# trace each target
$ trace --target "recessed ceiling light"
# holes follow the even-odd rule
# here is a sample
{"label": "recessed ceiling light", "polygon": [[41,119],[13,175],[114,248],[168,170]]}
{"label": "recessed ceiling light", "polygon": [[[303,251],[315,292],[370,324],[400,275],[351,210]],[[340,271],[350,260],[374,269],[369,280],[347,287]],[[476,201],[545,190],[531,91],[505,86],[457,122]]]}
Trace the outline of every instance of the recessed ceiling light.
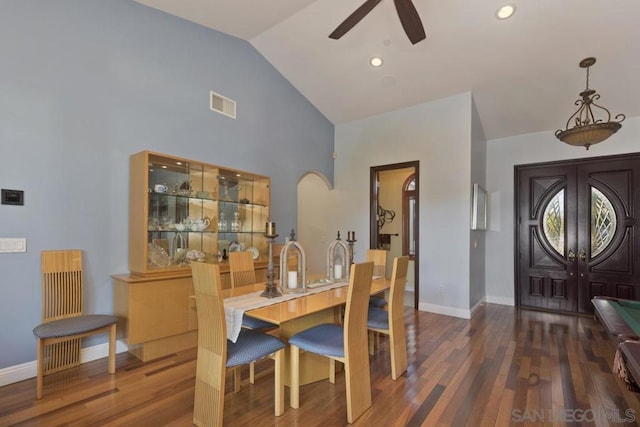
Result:
{"label": "recessed ceiling light", "polygon": [[379,67],[382,66],[383,62],[382,58],[378,57],[374,57],[370,59],[370,62],[371,66],[375,67]]}
{"label": "recessed ceiling light", "polygon": [[178,161],[175,163],[178,165],[182,165],[182,162]]}
{"label": "recessed ceiling light", "polygon": [[506,4],[501,7],[497,10],[495,15],[497,19],[502,20],[508,19],[509,18],[514,14],[516,10],[516,6],[513,4]]}

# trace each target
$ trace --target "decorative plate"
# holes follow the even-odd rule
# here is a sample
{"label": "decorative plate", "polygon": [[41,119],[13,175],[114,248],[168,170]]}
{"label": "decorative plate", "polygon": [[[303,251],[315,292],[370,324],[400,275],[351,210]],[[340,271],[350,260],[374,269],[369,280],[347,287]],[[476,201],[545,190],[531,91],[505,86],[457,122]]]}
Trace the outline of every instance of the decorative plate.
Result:
{"label": "decorative plate", "polygon": [[247,249],[252,255],[253,260],[254,260],[258,259],[260,254],[258,249],[254,247],[251,247]]}

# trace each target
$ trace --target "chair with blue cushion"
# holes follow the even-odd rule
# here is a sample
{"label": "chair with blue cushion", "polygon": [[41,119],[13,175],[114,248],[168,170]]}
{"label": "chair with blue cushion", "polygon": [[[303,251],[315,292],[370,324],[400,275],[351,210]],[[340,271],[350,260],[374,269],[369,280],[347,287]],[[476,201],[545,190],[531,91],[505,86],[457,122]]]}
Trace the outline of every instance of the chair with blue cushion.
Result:
{"label": "chair with blue cushion", "polygon": [[284,412],[284,354],[285,344],[276,337],[254,330],[242,329],[235,343],[227,339],[227,333],[219,269],[219,265],[195,262],[191,264],[198,320],[198,345],[193,423],[199,426],[222,426],[223,420],[226,369],[250,363],[266,357],[272,357],[275,361],[274,412],[277,417]]}
{"label": "chair with blue cushion", "polygon": [[114,375],[116,364],[115,357],[117,317],[111,315],[91,314],[83,314],[83,259],[81,250],[56,250],[41,252],[42,298],[42,323],[34,328],[33,332],[37,339],[37,366],[36,385],[37,399],[41,399],[43,392],[43,379],[45,375],[80,365],[81,340],[86,337],[99,334],[109,334],[108,372]]}
{"label": "chair with blue cushion", "polygon": [[330,382],[335,383],[335,361],[344,363],[347,401],[347,422],[352,423],[371,406],[371,389],[369,363],[369,356],[367,352],[367,318],[368,304],[373,272],[373,262],[366,262],[351,265],[350,280],[347,296],[344,320],[342,325],[332,324],[320,324],[295,334],[289,339],[291,364],[290,381],[290,399],[292,408],[299,408],[299,396],[300,380],[299,376],[300,350],[314,353],[328,357],[330,365]]}
{"label": "chair with blue cushion", "polygon": [[[366,255],[366,261],[370,261],[374,263],[373,276],[386,277],[387,253],[389,252],[385,250],[375,249],[368,249]],[[370,299],[369,306],[379,308],[383,308],[387,305],[387,301],[384,297],[384,293],[380,295],[372,296]]]}
{"label": "chair with blue cushion", "polygon": [[[253,260],[251,252],[245,251],[233,252],[229,253],[229,267],[231,283],[232,288],[250,285],[257,283]],[[257,330],[277,329],[278,325],[245,315],[243,319],[242,327]]]}
{"label": "chair with blue cushion", "polygon": [[[369,307],[368,320],[367,324],[369,331],[389,336],[389,345],[391,361],[391,376],[394,381],[406,371],[407,367],[406,334],[404,322],[404,291],[408,267],[409,257],[404,256],[394,258],[389,297],[389,302],[387,310]],[[369,345],[370,353],[373,353],[373,337],[370,333]]]}
{"label": "chair with blue cushion", "polygon": [[[248,251],[241,251],[239,252],[229,252],[229,265],[231,284],[232,288],[249,285],[257,283],[252,253]],[[242,327],[253,330],[266,331],[278,328],[278,325],[255,318],[245,314],[242,320]],[[249,370],[249,382],[254,385],[255,375],[255,365],[252,363]]]}

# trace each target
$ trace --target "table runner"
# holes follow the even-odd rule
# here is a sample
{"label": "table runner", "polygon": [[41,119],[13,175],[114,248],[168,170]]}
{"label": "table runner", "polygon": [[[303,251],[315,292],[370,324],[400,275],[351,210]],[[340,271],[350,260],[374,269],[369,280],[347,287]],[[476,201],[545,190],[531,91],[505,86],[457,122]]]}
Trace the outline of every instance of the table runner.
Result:
{"label": "table runner", "polygon": [[239,335],[242,325],[242,319],[245,311],[259,308],[317,293],[348,285],[348,282],[337,282],[315,288],[304,293],[298,293],[284,294],[280,297],[270,298],[260,297],[263,291],[253,292],[243,295],[226,298],[224,300],[225,317],[227,328],[227,338],[235,343]]}

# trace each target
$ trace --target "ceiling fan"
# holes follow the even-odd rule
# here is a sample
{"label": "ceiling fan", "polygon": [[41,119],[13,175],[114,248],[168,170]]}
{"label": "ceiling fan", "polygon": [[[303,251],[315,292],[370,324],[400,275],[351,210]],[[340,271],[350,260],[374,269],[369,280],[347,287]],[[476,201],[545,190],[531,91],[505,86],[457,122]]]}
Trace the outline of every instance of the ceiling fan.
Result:
{"label": "ceiling fan", "polygon": [[[426,38],[425,32],[419,15],[411,0],[394,0],[397,12],[401,23],[411,43],[415,44]],[[329,38],[335,39],[339,39],[350,30],[368,14],[373,8],[379,4],[382,0],[367,0],[349,16],[329,35]]]}

